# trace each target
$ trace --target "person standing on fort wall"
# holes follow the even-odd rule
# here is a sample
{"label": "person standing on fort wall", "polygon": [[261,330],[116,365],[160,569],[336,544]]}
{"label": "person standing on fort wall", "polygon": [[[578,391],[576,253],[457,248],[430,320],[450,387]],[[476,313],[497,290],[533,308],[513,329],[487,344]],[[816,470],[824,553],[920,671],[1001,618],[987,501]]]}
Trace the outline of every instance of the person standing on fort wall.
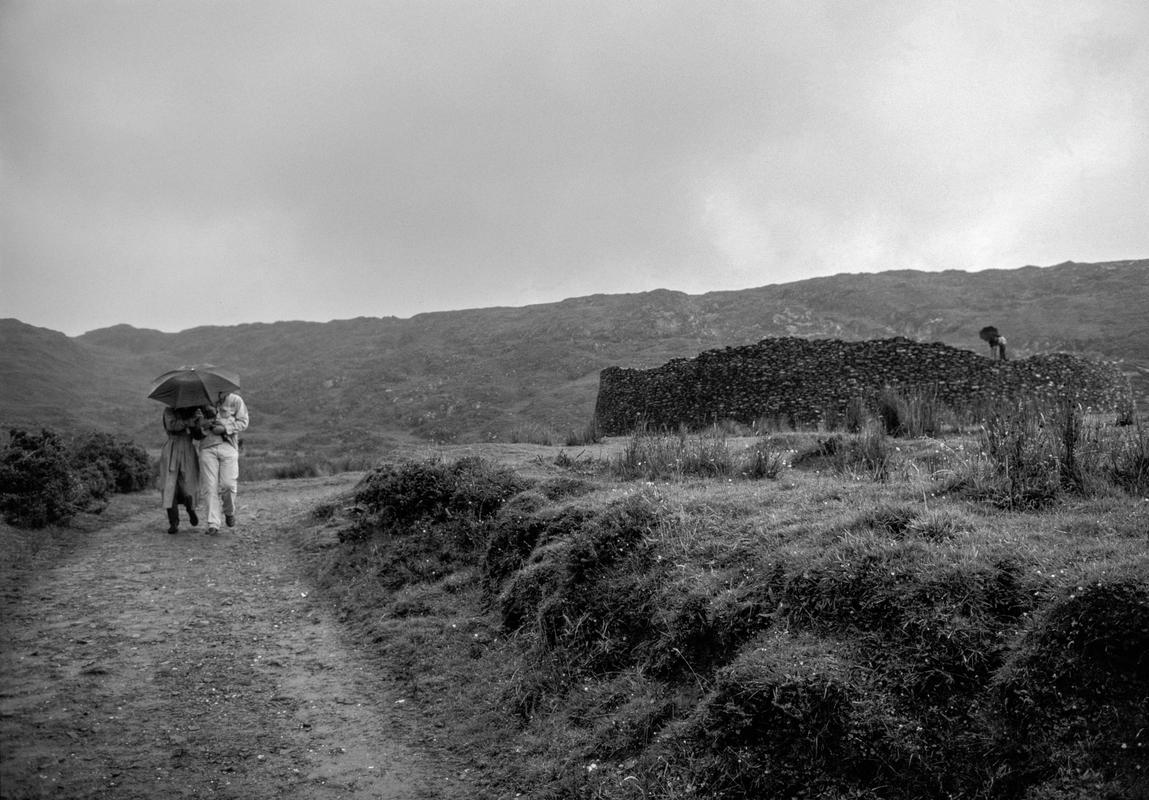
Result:
{"label": "person standing on fort wall", "polygon": [[221,523],[233,528],[236,520],[236,499],[238,487],[239,451],[238,435],[248,428],[249,420],[248,410],[242,398],[234,392],[220,392],[216,404],[205,409],[205,438],[200,442],[199,459],[201,478],[201,489],[207,508],[208,534],[214,535],[219,533]]}
{"label": "person standing on fort wall", "polygon": [[985,326],[979,332],[979,337],[988,344],[992,352],[996,352],[998,361],[1007,361],[1006,348],[1006,340],[994,326]]}

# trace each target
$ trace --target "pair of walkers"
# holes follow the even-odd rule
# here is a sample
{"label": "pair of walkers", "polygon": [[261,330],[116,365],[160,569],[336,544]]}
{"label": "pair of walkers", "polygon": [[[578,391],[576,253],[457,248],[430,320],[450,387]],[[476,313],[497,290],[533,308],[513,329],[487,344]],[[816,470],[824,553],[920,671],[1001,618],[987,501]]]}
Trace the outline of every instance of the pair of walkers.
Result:
{"label": "pair of walkers", "polygon": [[169,521],[168,533],[176,534],[179,526],[179,505],[185,506],[191,526],[198,525],[197,509],[201,496],[207,508],[207,533],[213,535],[219,532],[221,525],[234,526],[238,483],[238,435],[247,428],[249,420],[246,404],[239,395],[231,392],[220,392],[214,405],[188,408],[165,408],[162,421],[168,437],[161,452],[161,481],[162,501]]}

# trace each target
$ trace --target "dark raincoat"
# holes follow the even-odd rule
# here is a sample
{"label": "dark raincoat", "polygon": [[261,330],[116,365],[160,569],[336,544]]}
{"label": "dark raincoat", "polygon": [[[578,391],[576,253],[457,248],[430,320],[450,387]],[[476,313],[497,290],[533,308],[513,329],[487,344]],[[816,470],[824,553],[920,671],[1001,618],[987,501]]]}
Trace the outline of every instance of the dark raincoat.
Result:
{"label": "dark raincoat", "polygon": [[195,409],[180,409],[164,408],[163,423],[168,436],[160,455],[160,481],[163,508],[169,508],[184,504],[188,509],[195,509],[198,502],[200,475],[198,448],[192,434],[198,428],[193,416]]}

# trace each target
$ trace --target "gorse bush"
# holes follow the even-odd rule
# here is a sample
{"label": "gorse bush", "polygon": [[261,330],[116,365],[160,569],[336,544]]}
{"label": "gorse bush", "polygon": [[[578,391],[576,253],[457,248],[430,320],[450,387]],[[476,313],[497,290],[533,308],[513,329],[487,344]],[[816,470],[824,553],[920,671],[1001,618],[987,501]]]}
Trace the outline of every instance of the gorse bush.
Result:
{"label": "gorse bush", "polygon": [[84,486],[72,467],[67,449],[62,439],[53,431],[44,428],[39,435],[17,430],[10,431],[10,440],[0,456],[0,507],[6,520],[16,526],[36,528],[65,521],[81,510],[85,492]]}
{"label": "gorse bush", "polygon": [[112,494],[138,491],[146,487],[151,477],[151,466],[146,452],[128,440],[103,433],[86,434],[69,444],[52,430],[44,429],[38,434],[12,429],[9,441],[0,454],[0,513],[13,525],[36,528],[65,522],[80,511],[102,511]]}
{"label": "gorse bush", "polygon": [[113,492],[124,494],[144,490],[150,481],[151,463],[146,451],[129,440],[106,433],[96,432],[80,436],[71,447],[71,461],[78,470],[93,466],[106,476]]}

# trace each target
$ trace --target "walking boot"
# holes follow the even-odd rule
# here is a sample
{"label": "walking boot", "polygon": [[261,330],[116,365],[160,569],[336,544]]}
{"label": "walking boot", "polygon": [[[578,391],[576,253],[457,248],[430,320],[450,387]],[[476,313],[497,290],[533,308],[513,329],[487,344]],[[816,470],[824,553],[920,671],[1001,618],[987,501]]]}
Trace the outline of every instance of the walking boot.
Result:
{"label": "walking boot", "polygon": [[198,516],[196,512],[189,502],[188,504],[185,504],[185,508],[186,508],[190,525],[194,527],[198,525]]}
{"label": "walking boot", "polygon": [[167,532],[173,534],[177,533],[179,525],[178,507],[173,507],[166,509],[169,525]]}

